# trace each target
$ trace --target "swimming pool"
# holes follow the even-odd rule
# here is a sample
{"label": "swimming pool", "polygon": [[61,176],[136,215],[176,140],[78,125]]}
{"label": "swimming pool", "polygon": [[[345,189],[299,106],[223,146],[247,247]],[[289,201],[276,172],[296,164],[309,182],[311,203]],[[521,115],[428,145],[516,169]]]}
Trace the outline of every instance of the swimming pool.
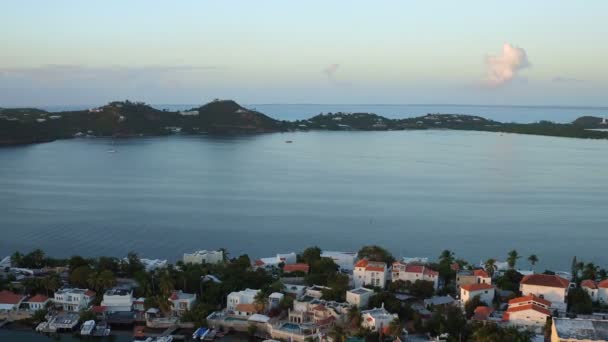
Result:
{"label": "swimming pool", "polygon": [[285,331],[293,333],[300,333],[300,329],[301,330],[299,325],[294,323],[283,323],[279,329]]}

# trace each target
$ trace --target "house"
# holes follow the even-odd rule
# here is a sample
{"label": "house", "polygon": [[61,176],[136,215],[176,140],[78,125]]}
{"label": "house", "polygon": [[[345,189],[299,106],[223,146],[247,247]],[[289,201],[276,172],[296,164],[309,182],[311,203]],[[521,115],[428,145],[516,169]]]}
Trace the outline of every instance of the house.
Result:
{"label": "house", "polygon": [[404,262],[398,261],[393,263],[392,268],[392,282],[399,280],[408,281],[412,283],[418,280],[428,281],[433,283],[434,290],[438,288],[438,281],[439,275],[437,271],[435,271],[424,265],[410,264]]}
{"label": "house", "polygon": [[380,331],[385,327],[389,326],[390,322],[399,317],[397,314],[391,314],[383,306],[380,308],[373,308],[375,309],[361,311],[362,322],[361,325],[364,328],[370,329],[373,331]]}
{"label": "house", "polygon": [[552,302],[551,309],[556,310],[564,312],[566,311],[566,298],[570,282],[566,279],[556,275],[536,274],[524,276],[520,283],[520,290],[523,296],[533,294],[548,301]]}
{"label": "house", "polygon": [[531,295],[515,298],[508,302],[508,308],[503,317],[503,321],[508,323],[508,324],[520,327],[543,327],[546,323],[547,318],[551,316],[551,302],[532,294]]}
{"label": "house", "polygon": [[235,315],[241,317],[249,317],[255,314],[258,312],[255,305],[253,304],[239,304],[237,305],[236,305],[234,310],[233,310]]}
{"label": "house", "polygon": [[31,310],[39,310],[44,309],[47,305],[47,304],[51,302],[50,298],[44,295],[43,295],[38,294],[32,297],[31,297],[24,302],[28,307]]}
{"label": "house", "polygon": [[270,294],[268,300],[268,306],[270,310],[279,308],[280,304],[284,297],[284,294],[277,292],[273,292],[275,293]]}
{"label": "house", "polygon": [[295,253],[291,252],[292,253],[278,254],[272,257],[262,258],[255,260],[253,264],[254,268],[261,268],[270,269],[279,267],[280,264],[286,265],[295,264],[297,263],[297,257]]}
{"label": "house", "polygon": [[598,283],[598,300],[599,302],[604,304],[608,304],[608,280],[603,280]]}
{"label": "house", "polygon": [[307,287],[304,294],[305,297],[309,297],[318,299],[322,298],[323,294],[322,291],[324,290],[331,289],[328,287],[317,285],[312,285],[314,286]]}
{"label": "house", "polygon": [[25,299],[26,297],[7,290],[2,290],[4,291],[0,291],[0,310],[17,310]]}
{"label": "house", "polygon": [[88,308],[91,302],[95,296],[95,292],[87,289],[69,288],[63,288],[55,292],[54,297],[54,302],[56,307],[61,307],[64,311],[68,311],[77,312],[84,309]]}
{"label": "house", "polygon": [[482,284],[470,284],[464,285],[460,287],[460,301],[464,304],[476,296],[479,296],[481,301],[491,306],[495,294],[495,290],[492,285],[488,284],[480,283]]}
{"label": "house", "polygon": [[104,293],[102,303],[101,301],[101,306],[105,308],[105,311],[110,313],[119,312],[128,312],[132,311],[134,300],[133,295],[133,291],[129,289],[116,287],[108,290]]}
{"label": "house", "polygon": [[322,251],[321,257],[327,258],[331,258],[339,267],[343,271],[352,272],[354,268],[355,263],[357,256],[357,252],[349,252],[327,251]]}
{"label": "house", "polygon": [[283,269],[284,273],[301,272],[305,274],[309,274],[310,267],[308,264],[302,263],[297,263],[295,264],[289,264],[284,266]]}
{"label": "house", "polygon": [[383,288],[386,286],[387,273],[388,275],[386,263],[374,261],[370,261],[366,259],[362,259],[356,263],[353,276],[354,287],[356,288],[366,286],[366,285],[371,286]]}
{"label": "house", "polygon": [[455,303],[455,299],[453,298],[448,294],[449,295],[443,296],[434,296],[423,301],[426,308],[427,307],[442,306],[446,306],[451,305]]}
{"label": "house", "polygon": [[186,264],[201,264],[205,263],[210,264],[220,263],[223,262],[224,254],[222,250],[210,251],[204,250],[200,250],[192,253],[183,253],[183,262]]}
{"label": "house", "polygon": [[346,292],[346,302],[355,306],[359,308],[366,308],[369,302],[369,299],[373,296],[374,292],[373,290],[361,287],[350,290]]}
{"label": "house", "polygon": [[474,313],[471,319],[477,321],[485,321],[489,320],[491,316],[494,311],[494,308],[487,306],[479,306],[475,308]]}
{"label": "house", "polygon": [[157,269],[165,268],[169,262],[165,259],[154,259],[140,258],[140,261],[144,267],[146,271],[147,272],[151,272]]}
{"label": "house", "polygon": [[551,332],[551,342],[575,342],[608,341],[608,320],[576,319],[560,318],[554,317]]}
{"label": "house", "polygon": [[351,307],[352,306],[348,303],[329,301],[311,297],[304,297],[304,298],[294,301],[292,310],[291,308],[288,313],[288,321],[294,323],[313,323],[321,326],[330,324],[336,321],[345,322],[347,314]]}
{"label": "house", "polygon": [[138,297],[140,298],[136,298],[133,303],[133,310],[136,311],[141,312],[145,311],[145,298],[143,297]]}
{"label": "house", "polygon": [[462,270],[457,272],[456,279],[456,283],[458,288],[463,285],[484,283],[488,284],[492,284],[491,278],[485,270],[481,269],[471,270]]}
{"label": "house", "polygon": [[581,283],[581,287],[589,296],[592,300],[593,302],[597,302],[599,299],[599,292],[598,287],[595,281],[587,279],[588,280],[583,280]]}
{"label": "house", "polygon": [[238,304],[254,304],[256,295],[261,291],[259,290],[247,289],[242,291],[234,292],[230,293],[227,297],[227,309],[230,311],[235,311]]}
{"label": "house", "polygon": [[176,316],[181,316],[185,312],[191,310],[197,298],[196,294],[186,293],[180,290],[181,291],[173,291],[172,295],[168,298],[171,303],[172,309],[172,313]]}
{"label": "house", "polygon": [[286,284],[285,282],[283,292],[294,296],[296,299],[301,297],[305,295],[307,286],[303,285],[293,284]]}

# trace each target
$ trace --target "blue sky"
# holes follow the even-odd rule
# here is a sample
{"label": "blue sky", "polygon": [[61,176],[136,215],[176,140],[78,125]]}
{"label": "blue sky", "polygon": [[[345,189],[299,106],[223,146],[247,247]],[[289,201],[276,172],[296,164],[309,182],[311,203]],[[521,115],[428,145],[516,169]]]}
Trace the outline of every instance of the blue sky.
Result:
{"label": "blue sky", "polygon": [[486,0],[456,1],[284,1],[244,0],[200,1],[108,0],[104,1],[58,0],[51,1],[3,0],[0,15],[0,106],[33,105],[98,104],[126,98],[154,103],[201,103],[214,98],[232,98],[244,103],[422,103],[569,105],[608,106],[608,20],[608,0],[573,1],[498,1]]}

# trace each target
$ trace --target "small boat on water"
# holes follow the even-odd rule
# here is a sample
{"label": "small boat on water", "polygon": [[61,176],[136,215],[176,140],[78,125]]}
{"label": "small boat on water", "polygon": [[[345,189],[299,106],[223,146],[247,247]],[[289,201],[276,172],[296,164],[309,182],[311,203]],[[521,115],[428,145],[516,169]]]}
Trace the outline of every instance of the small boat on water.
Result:
{"label": "small boat on water", "polygon": [[285,143],[293,143],[293,141],[292,140],[289,140],[285,141]]}
{"label": "small boat on water", "polygon": [[86,336],[91,335],[95,327],[95,321],[93,320],[87,320],[89,321],[85,321],[82,325],[80,333],[81,335]]}

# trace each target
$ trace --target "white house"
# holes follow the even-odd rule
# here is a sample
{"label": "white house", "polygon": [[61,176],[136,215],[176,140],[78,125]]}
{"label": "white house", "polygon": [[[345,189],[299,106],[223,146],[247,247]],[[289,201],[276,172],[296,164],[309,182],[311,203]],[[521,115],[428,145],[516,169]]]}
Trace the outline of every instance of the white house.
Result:
{"label": "white house", "polygon": [[581,287],[589,296],[592,300],[594,302],[600,301],[599,300],[599,290],[597,285],[595,281],[587,279],[588,280],[583,280],[581,283]]}
{"label": "white house", "polygon": [[365,328],[370,329],[373,331],[378,331],[384,328],[389,326],[390,322],[399,317],[397,314],[392,314],[385,310],[384,305],[380,308],[376,308],[368,310],[361,311],[362,321],[361,325]]}
{"label": "white house", "polygon": [[293,295],[296,299],[301,297],[305,294],[307,286],[303,285],[293,284],[284,284],[284,288],[283,290],[285,293]]}
{"label": "white house", "polygon": [[24,302],[28,306],[30,310],[39,310],[44,309],[49,302],[51,302],[50,298],[44,295],[43,295],[38,294],[32,297],[31,297]]}
{"label": "white house", "polygon": [[325,289],[331,289],[328,287],[317,285],[312,285],[314,286],[307,287],[304,294],[305,296],[319,299],[323,297],[322,291]]}
{"label": "white house", "polygon": [[598,283],[598,300],[599,302],[604,304],[608,304],[608,280],[603,280]]}
{"label": "white house", "polygon": [[277,292],[273,292],[275,293],[270,294],[268,300],[268,305],[269,309],[274,309],[279,308],[280,304],[284,297],[284,294]]}
{"label": "white house", "polygon": [[227,297],[227,309],[230,311],[235,311],[237,305],[242,304],[253,304],[255,301],[255,297],[261,290],[247,289],[242,291],[234,292],[230,293]]}
{"label": "white house", "polygon": [[186,264],[190,263],[195,264],[201,264],[206,263],[210,264],[219,263],[223,262],[224,255],[222,250],[210,251],[204,250],[200,250],[192,253],[184,253],[183,258],[183,262]]}
{"label": "white house", "polygon": [[101,301],[101,306],[104,307],[106,312],[128,312],[132,311],[134,300],[133,295],[133,291],[128,289],[120,288],[113,288],[108,290],[104,293],[102,303]]}
{"label": "white house", "polygon": [[525,296],[516,298],[509,301],[507,310],[503,316],[503,321],[515,326],[537,328],[542,327],[545,325],[547,318],[551,316],[551,302],[534,295]]}
{"label": "white house", "polygon": [[95,292],[87,289],[69,288],[63,288],[55,292],[54,296],[54,300],[55,306],[60,307],[65,311],[77,312],[84,309],[88,308],[95,295]]}
{"label": "white house", "polygon": [[481,284],[468,284],[460,286],[460,299],[463,304],[467,302],[476,296],[479,296],[481,301],[490,306],[492,305],[492,302],[495,295],[495,290],[493,286],[489,284],[479,283]]}
{"label": "white house", "polygon": [[523,296],[531,295],[532,294],[549,301],[552,303],[551,308],[560,311],[566,311],[566,298],[570,282],[566,279],[556,275],[536,274],[523,277],[520,283],[520,290]]}
{"label": "white house", "polygon": [[330,258],[339,266],[341,270],[346,271],[353,271],[355,263],[357,256],[357,252],[350,252],[328,251],[322,251],[321,256],[322,257]]}
{"label": "white house", "polygon": [[386,263],[374,261],[370,261],[366,259],[362,259],[356,263],[353,275],[353,280],[355,288],[366,286],[366,285],[384,288],[386,284],[387,274],[388,274],[387,269]]}
{"label": "white house", "polygon": [[281,263],[286,265],[293,264],[297,263],[297,257],[294,251],[290,253],[278,254],[276,256],[270,257],[257,259],[254,263],[254,268],[264,268],[269,269],[274,268],[278,268]]}
{"label": "white house", "polygon": [[374,291],[363,287],[360,287],[355,289],[347,291],[346,296],[346,302],[350,304],[354,305],[359,308],[366,308],[368,304],[370,299],[374,293]]}
{"label": "white house", "polygon": [[172,311],[175,316],[181,316],[185,312],[192,309],[197,297],[196,294],[185,293],[181,291],[173,291],[172,295],[169,298],[172,307]]}
{"label": "white house", "polygon": [[154,259],[140,258],[140,261],[143,265],[146,271],[147,272],[151,272],[157,269],[165,268],[169,262],[165,259]]}
{"label": "white house", "polygon": [[12,292],[10,291],[4,290],[0,292],[0,310],[14,310],[18,309],[26,297]]}
{"label": "white house", "polygon": [[393,263],[392,268],[392,282],[400,280],[407,281],[413,283],[418,280],[428,281],[432,282],[435,289],[439,288],[438,287],[438,281],[439,275],[437,271],[435,271],[424,265],[408,264],[404,262],[398,261]]}

